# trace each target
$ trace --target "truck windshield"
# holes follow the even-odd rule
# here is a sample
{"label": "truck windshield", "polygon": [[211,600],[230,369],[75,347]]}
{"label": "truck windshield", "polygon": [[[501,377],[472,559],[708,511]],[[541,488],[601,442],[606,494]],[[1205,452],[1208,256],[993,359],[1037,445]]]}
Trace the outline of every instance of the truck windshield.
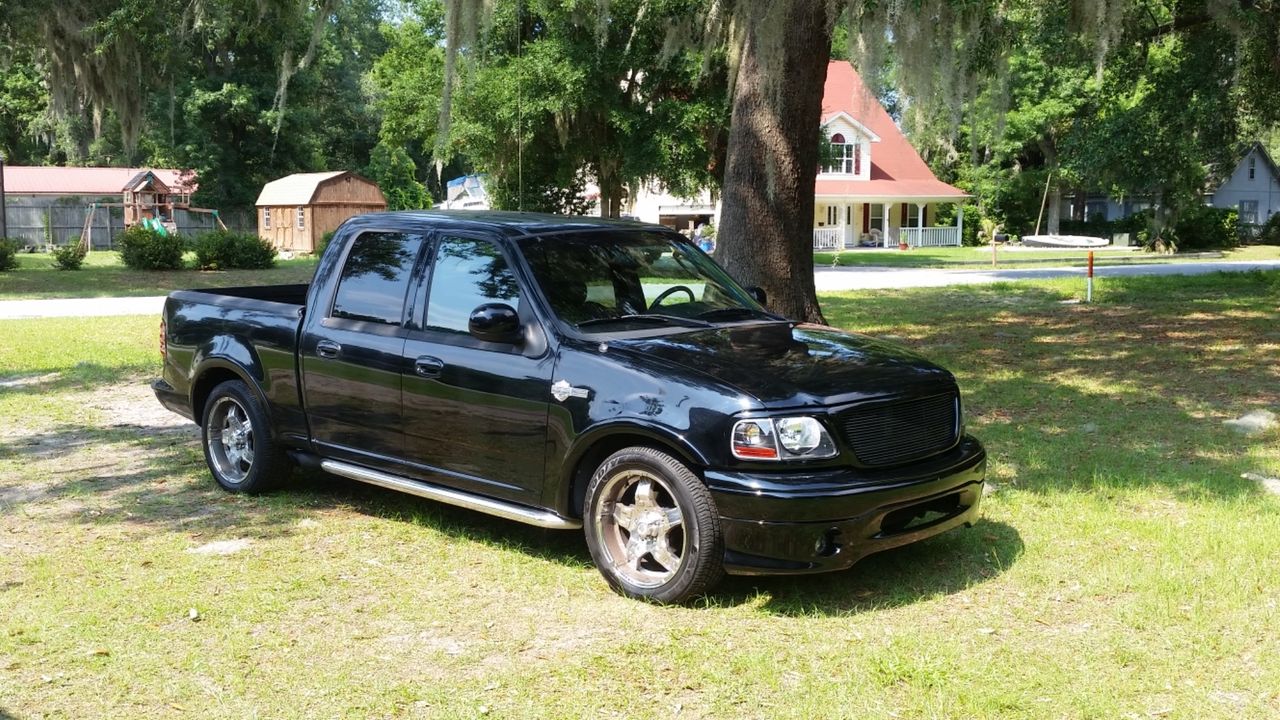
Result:
{"label": "truck windshield", "polygon": [[783,319],[766,311],[702,251],[673,233],[634,231],[615,231],[546,236],[521,240],[521,248],[545,297],[559,319],[585,333],[614,332],[665,327],[701,327],[730,322],[778,321]]}

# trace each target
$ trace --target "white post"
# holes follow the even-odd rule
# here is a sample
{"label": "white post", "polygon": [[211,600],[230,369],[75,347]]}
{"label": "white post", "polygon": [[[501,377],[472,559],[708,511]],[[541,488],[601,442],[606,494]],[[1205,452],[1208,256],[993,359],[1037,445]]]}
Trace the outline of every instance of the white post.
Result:
{"label": "white post", "polygon": [[917,241],[919,245],[924,245],[924,205],[917,202],[917,226],[919,230]]}
{"label": "white post", "polygon": [[964,206],[960,203],[956,203],[956,214],[957,212],[956,225],[957,229],[956,234],[957,240],[956,245],[958,246],[963,245],[963,234]]}
{"label": "white post", "polygon": [[891,207],[889,203],[883,203],[882,226],[883,234],[882,241],[884,247],[891,247],[890,230]]}

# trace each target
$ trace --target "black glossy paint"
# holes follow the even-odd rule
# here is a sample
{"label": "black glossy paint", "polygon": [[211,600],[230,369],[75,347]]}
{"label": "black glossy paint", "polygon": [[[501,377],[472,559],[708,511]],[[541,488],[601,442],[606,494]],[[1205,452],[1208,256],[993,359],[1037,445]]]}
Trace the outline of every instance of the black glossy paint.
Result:
{"label": "black glossy paint", "polygon": [[[387,469],[406,476],[572,516],[580,514],[584,483],[604,449],[638,443],[660,446],[682,459],[704,478],[717,502],[728,541],[727,565],[736,572],[809,572],[846,567],[866,553],[918,539],[972,520],[978,509],[986,456],[979,442],[967,436],[934,457],[894,468],[861,468],[832,424],[832,415],[863,403],[955,392],[954,376],[920,356],[888,343],[828,328],[767,320],[722,324],[707,328],[666,327],[584,336],[556,320],[520,252],[523,239],[570,233],[654,232],[655,228],[632,223],[523,214],[419,212],[366,215],[347,221],[331,242],[309,287],[176,292],[167,301],[168,354],[156,394],[166,406],[191,417],[216,378],[232,373],[250,383],[269,405],[277,435],[298,449]],[[479,239],[504,266],[505,303],[519,317],[519,342],[502,342],[511,314],[488,306],[478,317],[493,333],[448,332],[429,323],[433,254],[443,238]],[[331,317],[336,285],[353,239],[365,232],[412,233],[424,239],[396,326]],[[826,424],[841,452],[831,459],[796,462],[741,461],[729,455],[729,430],[738,418],[810,414]],[[880,524],[920,509],[945,507],[950,514],[926,526],[888,533]],[[561,401],[552,398],[551,385],[563,379],[576,391]]]}

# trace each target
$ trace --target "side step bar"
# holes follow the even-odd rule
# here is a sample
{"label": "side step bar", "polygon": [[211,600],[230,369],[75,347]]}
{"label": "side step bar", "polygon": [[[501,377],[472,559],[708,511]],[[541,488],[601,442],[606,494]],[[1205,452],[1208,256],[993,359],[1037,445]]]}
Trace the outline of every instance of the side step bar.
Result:
{"label": "side step bar", "polygon": [[543,528],[572,530],[582,528],[582,523],[578,520],[562,517],[549,511],[539,510],[411,480],[367,468],[325,458],[320,464],[321,469],[332,474],[373,485],[413,495]]}

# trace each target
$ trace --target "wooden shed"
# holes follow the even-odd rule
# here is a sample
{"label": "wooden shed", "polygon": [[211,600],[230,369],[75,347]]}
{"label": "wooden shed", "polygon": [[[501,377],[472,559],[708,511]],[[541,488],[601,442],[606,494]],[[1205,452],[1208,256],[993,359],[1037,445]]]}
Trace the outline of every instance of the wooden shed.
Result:
{"label": "wooden shed", "polygon": [[387,205],[384,196],[374,182],[348,171],[294,174],[266,183],[256,203],[257,210],[258,234],[278,248],[298,252],[313,252],[324,234],[335,229],[348,218],[359,214],[386,210]]}

